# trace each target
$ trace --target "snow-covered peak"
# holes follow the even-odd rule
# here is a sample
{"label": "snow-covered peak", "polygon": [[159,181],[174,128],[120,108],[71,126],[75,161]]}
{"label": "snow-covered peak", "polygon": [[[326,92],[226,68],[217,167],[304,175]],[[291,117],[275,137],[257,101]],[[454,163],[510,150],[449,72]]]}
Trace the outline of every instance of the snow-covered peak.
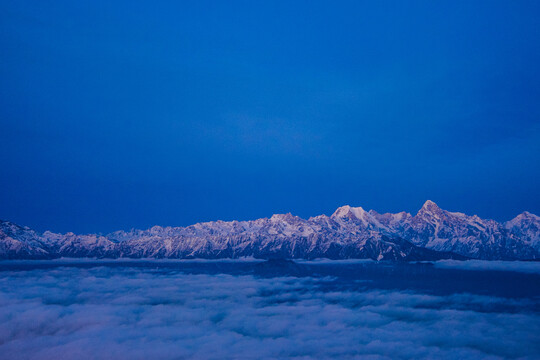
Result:
{"label": "snow-covered peak", "polygon": [[360,207],[352,207],[347,205],[339,208],[332,214],[331,219],[341,224],[350,230],[356,229],[361,230],[376,231],[377,229],[386,233],[389,230],[382,220],[382,216],[378,214],[373,210],[367,211]]}
{"label": "snow-covered peak", "polygon": [[419,221],[438,222],[445,218],[446,218],[451,214],[446,211],[441,209],[437,204],[430,200],[427,200],[422,207],[417,213],[414,220]]}
{"label": "snow-covered peak", "polygon": [[22,239],[25,241],[32,241],[40,236],[38,233],[26,226],[20,226],[14,223],[8,221],[0,220],[0,239],[9,237],[18,239]]}
{"label": "snow-covered peak", "polygon": [[380,214],[373,210],[370,210],[369,213],[371,215],[381,224],[387,227],[392,228],[396,228],[401,227],[410,220],[411,216],[409,213],[403,211],[395,214],[389,213]]}
{"label": "snow-covered peak", "polygon": [[517,216],[513,219],[504,223],[505,228],[510,229],[527,229],[531,228],[537,231],[540,230],[540,217],[534,214],[525,211]]}
{"label": "snow-covered peak", "polygon": [[361,207],[352,207],[348,205],[347,205],[340,207],[332,214],[331,218],[350,218],[363,219],[368,213]]}
{"label": "snow-covered peak", "polygon": [[510,223],[515,223],[523,221],[531,221],[540,222],[540,217],[527,211],[524,211],[524,212],[518,215],[513,219],[507,222],[507,224]]}
{"label": "snow-covered peak", "polygon": [[152,227],[148,230],[152,233],[159,233],[163,231],[163,227],[159,226],[160,225],[156,225]]}
{"label": "snow-covered peak", "polygon": [[512,237],[519,239],[525,243],[530,245],[536,249],[540,252],[540,217],[534,214],[528,212],[524,212],[513,219],[505,223],[504,222],[504,227],[509,231]]}
{"label": "snow-covered peak", "polygon": [[42,234],[6,221],[0,221],[0,258],[106,257],[168,257],[189,258],[198,257],[211,258],[249,256],[280,256],[298,258],[330,257],[335,258],[364,257],[380,259],[381,254],[393,254],[391,258],[406,258],[409,250],[416,253],[412,258],[423,259],[429,255],[425,250],[457,254],[468,258],[491,259],[540,259],[540,218],[526,211],[508,222],[503,223],[440,209],[434,202],[428,200],[415,216],[405,212],[380,214],[373,210],[367,211],[361,207],[341,206],[331,216],[319,215],[306,220],[291,214],[276,214],[271,217],[248,221],[219,221],[199,223],[185,227],[165,227],[157,226],[144,230],[119,231],[105,236],[97,235],[77,235],[73,233],[59,234],[48,232]]}
{"label": "snow-covered peak", "polygon": [[442,211],[438,205],[434,202],[430,200],[427,200],[419,211],[419,213],[422,212],[428,212],[433,213]]}
{"label": "snow-covered peak", "polygon": [[273,214],[271,218],[270,217],[270,221],[275,222],[293,222],[300,219],[299,217],[293,215],[289,212],[290,213],[282,214]]}
{"label": "snow-covered peak", "polygon": [[309,218],[308,221],[312,222],[323,221],[329,221],[331,218],[328,216],[324,214],[319,215],[315,216]]}

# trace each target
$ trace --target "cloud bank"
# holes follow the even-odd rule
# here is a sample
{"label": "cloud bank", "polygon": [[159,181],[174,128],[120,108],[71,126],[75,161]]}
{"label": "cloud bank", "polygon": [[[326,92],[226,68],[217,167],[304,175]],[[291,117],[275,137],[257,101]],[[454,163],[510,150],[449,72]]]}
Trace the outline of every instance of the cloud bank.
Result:
{"label": "cloud bank", "polygon": [[97,267],[88,269],[62,267],[53,269],[22,271],[5,271],[0,274],[0,353],[3,359],[195,359],[274,359],[278,358],[309,359],[337,358],[342,359],[458,359],[538,358],[540,354],[540,315],[531,309],[531,299],[507,299],[485,296],[462,294],[443,296],[397,291],[369,290],[363,291],[331,290],[325,285],[334,282],[333,278],[259,278],[251,276],[193,274],[145,269]]}
{"label": "cloud bank", "polygon": [[434,262],[434,265],[439,268],[471,270],[485,271],[483,270],[502,271],[509,271],[527,273],[536,274],[540,274],[540,262],[534,261],[503,261],[491,260],[493,261],[475,260],[460,261],[452,260],[441,260]]}

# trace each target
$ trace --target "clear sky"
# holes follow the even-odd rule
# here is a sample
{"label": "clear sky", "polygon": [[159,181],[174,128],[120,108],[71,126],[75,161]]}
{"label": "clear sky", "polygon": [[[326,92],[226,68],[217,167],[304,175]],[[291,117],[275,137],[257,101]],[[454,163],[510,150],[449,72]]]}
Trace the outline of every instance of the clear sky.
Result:
{"label": "clear sky", "polygon": [[336,207],[348,204],[382,212],[415,211],[429,198],[444,208],[504,221],[525,210],[540,214],[540,1],[210,1],[5,1],[0,2],[0,217],[41,230],[95,232],[163,225],[182,225],[211,220],[245,220],[287,212],[304,217],[333,212]]}

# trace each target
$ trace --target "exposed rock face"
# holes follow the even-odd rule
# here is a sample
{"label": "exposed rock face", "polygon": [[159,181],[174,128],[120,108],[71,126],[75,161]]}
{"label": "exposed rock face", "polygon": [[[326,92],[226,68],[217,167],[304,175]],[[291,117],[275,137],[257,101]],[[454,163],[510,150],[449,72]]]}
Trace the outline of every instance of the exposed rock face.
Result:
{"label": "exposed rock face", "polygon": [[361,258],[380,260],[433,260],[443,258],[508,259],[540,259],[540,217],[526,212],[505,223],[501,223],[459,213],[442,210],[433,201],[427,201],[414,217],[404,212],[393,214],[382,214],[357,207],[344,206],[337,209],[331,216],[321,215],[306,220],[290,214],[278,214],[271,217],[249,221],[220,221],[200,223],[185,227],[165,227],[155,226],[147,230],[118,231],[105,236],[95,235],[58,234],[47,232],[40,234],[30,229],[5,221],[0,221],[0,259],[30,259],[63,257],[132,258],[234,258],[250,256],[258,258],[297,258],[308,259],[323,258],[338,259]]}

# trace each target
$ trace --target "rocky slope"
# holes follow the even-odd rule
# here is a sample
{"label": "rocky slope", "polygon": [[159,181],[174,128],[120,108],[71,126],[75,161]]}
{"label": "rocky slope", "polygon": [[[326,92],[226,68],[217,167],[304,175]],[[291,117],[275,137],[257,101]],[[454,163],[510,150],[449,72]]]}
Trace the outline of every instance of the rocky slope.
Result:
{"label": "rocky slope", "polygon": [[0,221],[0,259],[40,259],[64,257],[128,258],[236,258],[249,256],[259,258],[297,258],[308,259],[323,258],[338,259],[361,258],[380,260],[432,260],[446,258],[469,258],[493,260],[527,260],[540,259],[540,217],[526,212],[507,222],[503,223],[440,209],[435,203],[428,200],[415,216],[404,212],[393,214],[382,214],[357,207],[344,206],[337,209],[331,216],[321,215],[306,220],[290,214],[278,214],[271,217],[249,221],[220,221],[201,223],[185,227],[165,227],[155,226],[147,230],[118,231],[105,236],[95,235],[58,234],[50,232],[40,234],[30,229],[5,221]]}

